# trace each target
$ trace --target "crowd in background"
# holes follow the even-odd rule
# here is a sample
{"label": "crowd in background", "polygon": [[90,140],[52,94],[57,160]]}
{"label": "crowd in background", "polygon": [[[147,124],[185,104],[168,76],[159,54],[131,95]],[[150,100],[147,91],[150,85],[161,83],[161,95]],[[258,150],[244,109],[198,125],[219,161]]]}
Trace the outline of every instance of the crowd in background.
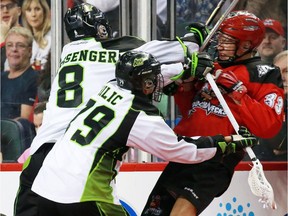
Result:
{"label": "crowd in background", "polygon": [[[11,119],[16,120],[23,119],[27,119],[29,126],[24,126],[30,129],[30,126],[36,124],[34,123],[37,105],[48,100],[51,83],[51,44],[52,40],[51,29],[51,4],[50,0],[0,0],[1,24],[0,34],[1,56],[1,120]],[[260,56],[265,64],[274,64],[280,67],[283,78],[285,91],[285,113],[287,113],[287,19],[287,1],[275,0],[273,7],[269,7],[269,0],[246,0],[239,2],[235,9],[245,9],[253,13],[263,20],[266,30],[265,38],[257,49],[256,55]],[[185,26],[192,22],[200,22],[204,23],[208,18],[219,1],[181,0],[176,0],[176,34],[180,35],[184,34]],[[255,151],[260,160],[287,160],[287,116],[283,123],[283,128],[276,137],[268,140],[262,139],[259,146],[255,146]],[[105,4],[99,4],[100,1],[88,0],[84,2],[94,4],[98,3],[97,7],[106,13],[112,27],[114,37],[119,36],[119,0],[110,1],[111,5]],[[158,13],[159,19],[157,22],[159,29],[158,39],[166,36],[168,26],[167,19],[167,10],[166,15],[162,16],[159,9]],[[67,7],[83,2],[84,1],[67,1]],[[5,134],[1,130],[1,145],[4,145],[2,138]]]}

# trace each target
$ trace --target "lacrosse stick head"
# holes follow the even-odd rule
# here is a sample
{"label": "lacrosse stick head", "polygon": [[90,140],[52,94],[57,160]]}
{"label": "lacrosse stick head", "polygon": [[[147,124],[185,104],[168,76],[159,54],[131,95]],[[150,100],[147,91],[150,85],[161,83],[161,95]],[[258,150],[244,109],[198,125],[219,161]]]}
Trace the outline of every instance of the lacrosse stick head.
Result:
{"label": "lacrosse stick head", "polygon": [[262,165],[258,159],[257,159],[253,161],[252,160],[253,166],[251,170],[250,170],[248,179],[248,183],[253,194],[259,197],[260,197],[259,202],[263,203],[263,208],[268,208],[277,209],[276,202],[275,204],[274,198],[274,194],[273,189],[269,182],[267,180],[264,174]]}

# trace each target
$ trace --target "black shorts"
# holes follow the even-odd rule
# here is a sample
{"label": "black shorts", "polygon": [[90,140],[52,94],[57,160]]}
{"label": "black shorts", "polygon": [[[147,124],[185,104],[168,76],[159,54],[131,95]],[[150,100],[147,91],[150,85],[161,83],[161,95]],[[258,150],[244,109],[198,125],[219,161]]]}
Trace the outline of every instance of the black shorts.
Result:
{"label": "black shorts", "polygon": [[38,196],[38,216],[129,216],[129,214],[125,209],[123,206],[109,203],[91,201],[87,202],[77,203],[66,204],[58,203],[54,202],[40,196]]}
{"label": "black shorts", "polygon": [[29,158],[27,160],[23,165],[23,169],[20,175],[20,181],[19,186],[14,204],[14,216],[36,216],[38,215],[37,208],[37,199],[38,195],[31,191],[31,188],[34,181],[41,167],[46,156],[50,151],[54,145],[54,143],[45,143]]}
{"label": "black shorts", "polygon": [[230,170],[221,163],[213,161],[206,161],[202,163],[190,165],[191,164],[182,164],[171,162],[165,168],[148,198],[147,202],[141,215],[150,216],[169,216],[169,215],[177,197],[182,196],[191,202],[197,209],[197,214],[199,214],[211,203],[214,198],[219,196],[225,192],[229,186],[233,175]]}

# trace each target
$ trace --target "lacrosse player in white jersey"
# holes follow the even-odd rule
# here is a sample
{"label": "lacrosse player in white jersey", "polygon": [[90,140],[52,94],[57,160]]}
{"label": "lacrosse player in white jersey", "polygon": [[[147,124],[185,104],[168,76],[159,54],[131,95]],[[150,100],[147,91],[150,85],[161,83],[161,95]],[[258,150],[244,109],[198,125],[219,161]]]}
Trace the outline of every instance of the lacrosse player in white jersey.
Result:
{"label": "lacrosse player in white jersey", "polygon": [[[224,140],[231,141],[231,137],[219,135],[208,137],[201,137],[197,139],[177,137],[171,128],[166,124],[159,111],[152,103],[152,99],[159,102],[162,92],[163,80],[160,63],[149,53],[138,51],[129,51],[122,55],[116,65],[116,80],[107,83],[99,92],[94,94],[85,106],[70,123],[68,128],[63,137],[57,141],[52,149],[47,155],[31,189],[38,194],[38,216],[78,216],[82,215],[89,216],[125,216],[129,215],[120,203],[116,191],[115,178],[118,173],[122,161],[130,147],[134,147],[155,155],[166,160],[184,163],[198,163],[213,157],[217,161],[230,145]],[[254,140],[253,136],[247,139]]]}
{"label": "lacrosse player in white jersey", "polygon": [[[133,49],[143,50],[153,54],[161,63],[170,62],[176,62],[176,63],[161,67],[166,85],[173,81],[168,78],[173,77],[180,78],[186,73],[195,72],[195,70],[190,71],[191,61],[186,57],[187,53],[183,51],[184,42],[179,44],[179,41],[156,41],[146,42],[136,37],[126,36],[116,39],[111,38],[111,28],[108,21],[103,13],[95,7],[86,3],[82,3],[67,11],[64,18],[65,29],[71,42],[64,46],[61,56],[60,68],[53,82],[43,119],[43,123],[31,145],[30,151],[31,157],[24,163],[24,168],[20,176],[20,186],[15,200],[14,213],[15,216],[32,216],[37,215],[37,207],[34,199],[36,195],[31,190],[32,183],[39,170],[46,155],[50,150],[54,144],[64,133],[67,128],[69,123],[85,105],[93,93],[98,92],[103,84],[115,77],[115,64],[119,57],[119,55],[125,51]],[[198,50],[199,46],[193,42],[185,42],[185,45],[191,53]],[[198,64],[203,57],[199,55]],[[205,62],[208,60],[203,58]]]}

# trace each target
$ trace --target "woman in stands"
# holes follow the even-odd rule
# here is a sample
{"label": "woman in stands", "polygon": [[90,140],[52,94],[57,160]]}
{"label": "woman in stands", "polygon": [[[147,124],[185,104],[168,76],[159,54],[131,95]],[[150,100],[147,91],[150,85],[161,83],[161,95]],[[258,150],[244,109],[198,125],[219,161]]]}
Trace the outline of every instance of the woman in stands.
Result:
{"label": "woman in stands", "polygon": [[51,25],[50,8],[46,0],[24,0],[22,7],[22,18],[24,26],[30,29],[34,36],[33,49],[31,60],[31,62],[37,70],[43,70],[45,65],[47,61],[48,55],[51,49]]}

